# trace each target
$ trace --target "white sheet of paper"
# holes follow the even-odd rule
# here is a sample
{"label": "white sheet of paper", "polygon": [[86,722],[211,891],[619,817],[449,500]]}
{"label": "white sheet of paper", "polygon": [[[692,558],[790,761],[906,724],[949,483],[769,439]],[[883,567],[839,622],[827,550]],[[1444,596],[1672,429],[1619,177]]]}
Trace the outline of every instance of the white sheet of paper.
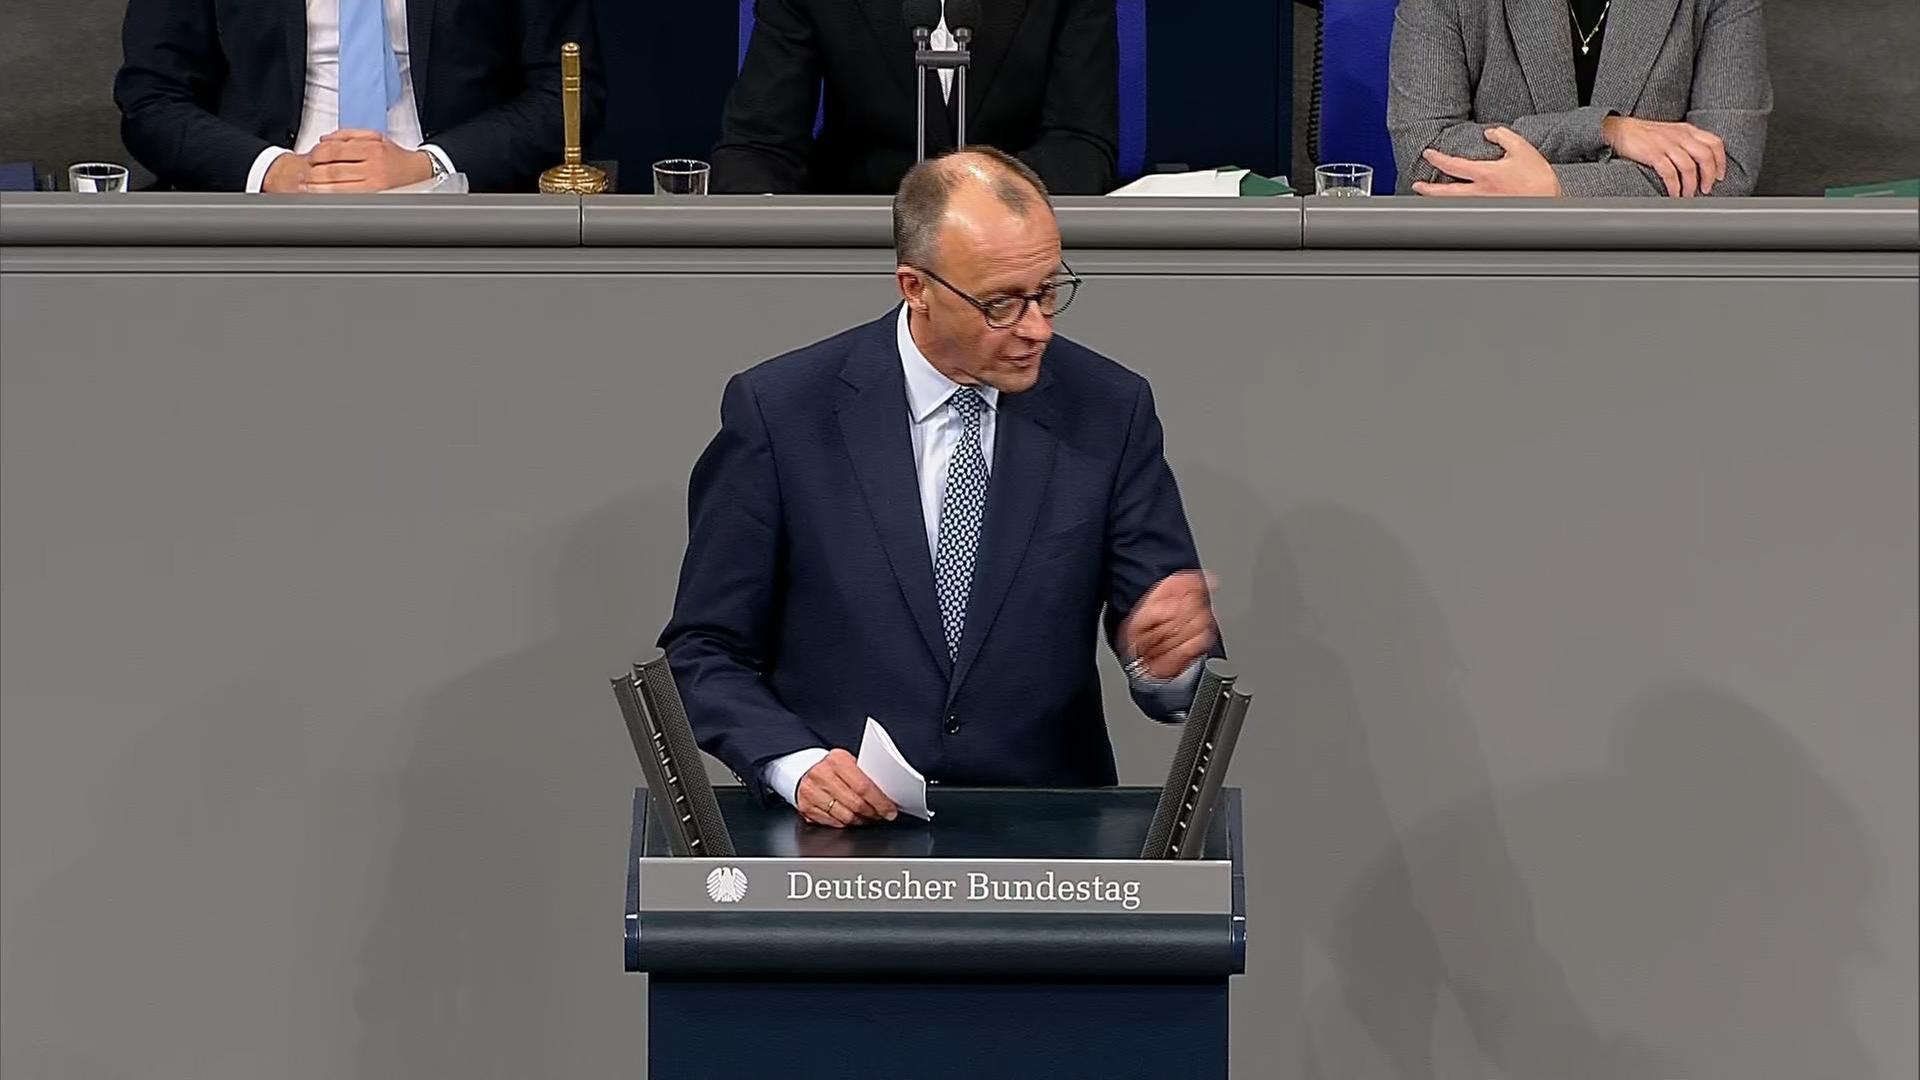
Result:
{"label": "white sheet of paper", "polygon": [[1238,197],[1241,179],[1248,173],[1247,169],[1208,169],[1182,173],[1146,174],[1108,195],[1121,197],[1148,196],[1195,196]]}
{"label": "white sheet of paper", "polygon": [[902,755],[884,728],[873,717],[868,716],[857,760],[860,768],[903,812],[929,821],[933,817],[927,801],[927,785],[925,779]]}

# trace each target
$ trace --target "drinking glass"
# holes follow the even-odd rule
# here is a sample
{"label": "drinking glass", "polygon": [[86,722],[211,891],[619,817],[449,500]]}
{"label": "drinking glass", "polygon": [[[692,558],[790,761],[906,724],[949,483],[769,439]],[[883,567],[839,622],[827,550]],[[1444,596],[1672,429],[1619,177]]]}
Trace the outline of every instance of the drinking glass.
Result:
{"label": "drinking glass", "polygon": [[128,190],[129,171],[125,166],[103,162],[84,162],[73,164],[68,170],[69,190],[78,193],[120,193]]}
{"label": "drinking glass", "polygon": [[689,159],[668,159],[653,164],[654,189],[657,194],[680,196],[705,196],[708,192],[710,165],[706,162]]}
{"label": "drinking glass", "polygon": [[1320,196],[1344,198],[1366,197],[1371,195],[1373,168],[1363,164],[1336,163],[1318,166],[1315,170],[1315,193]]}

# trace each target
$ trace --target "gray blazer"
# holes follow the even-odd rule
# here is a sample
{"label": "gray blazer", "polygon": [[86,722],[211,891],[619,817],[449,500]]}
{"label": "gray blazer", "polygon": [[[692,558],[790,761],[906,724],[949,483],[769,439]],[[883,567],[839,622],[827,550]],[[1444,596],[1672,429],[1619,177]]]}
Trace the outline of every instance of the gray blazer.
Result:
{"label": "gray blazer", "polygon": [[1392,39],[1387,124],[1394,148],[1400,192],[1411,192],[1411,183],[1446,179],[1419,155],[1429,146],[1467,159],[1495,159],[1503,152],[1482,135],[1486,126],[1506,125],[1529,141],[1553,164],[1567,196],[1666,195],[1657,172],[1613,156],[1602,137],[1601,120],[1610,113],[1657,121],[1687,121],[1724,139],[1728,176],[1713,187],[1712,196],[1752,194],[1759,171],[1773,98],[1767,67],[1760,0],[1612,0],[1589,107],[1578,106],[1567,0],[1399,0]]}

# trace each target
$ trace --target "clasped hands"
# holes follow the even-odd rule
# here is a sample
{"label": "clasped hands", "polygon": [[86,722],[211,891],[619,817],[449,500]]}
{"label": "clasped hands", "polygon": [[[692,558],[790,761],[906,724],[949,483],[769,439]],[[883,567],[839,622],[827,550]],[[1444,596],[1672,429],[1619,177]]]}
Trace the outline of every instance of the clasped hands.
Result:
{"label": "clasped hands", "polygon": [[[1717,135],[1686,122],[1664,122],[1612,115],[1602,121],[1603,136],[1616,157],[1651,167],[1661,178],[1668,195],[1678,198],[1711,193],[1715,184],[1727,176],[1725,142]],[[1502,158],[1480,161],[1450,155],[1430,147],[1423,151],[1424,159],[1456,182],[1416,182],[1412,188],[1419,195],[1441,197],[1503,196],[1558,196],[1564,193],[1552,165],[1529,141],[1507,127],[1493,126],[1485,130],[1487,140],[1503,148]]]}
{"label": "clasped hands", "polygon": [[432,162],[426,150],[407,151],[380,134],[366,130],[342,129],[324,136],[308,154],[282,154],[270,165],[262,185],[264,191],[282,193],[344,193],[381,191],[427,180],[433,175]]}
{"label": "clasped hands", "polygon": [[[1211,573],[1180,570],[1149,589],[1123,622],[1119,639],[1126,654],[1136,659],[1149,675],[1161,680],[1176,678],[1211,649],[1217,637],[1209,595],[1218,581]],[[834,749],[804,774],[795,791],[795,806],[802,818],[814,824],[839,828],[897,818],[898,808],[860,768],[854,756],[844,749]]]}

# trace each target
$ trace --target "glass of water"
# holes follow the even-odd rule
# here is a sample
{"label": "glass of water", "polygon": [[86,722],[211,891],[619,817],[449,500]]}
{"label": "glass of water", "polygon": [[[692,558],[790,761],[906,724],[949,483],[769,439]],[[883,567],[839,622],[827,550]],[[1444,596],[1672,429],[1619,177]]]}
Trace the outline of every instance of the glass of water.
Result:
{"label": "glass of water", "polygon": [[708,194],[710,166],[707,162],[689,159],[668,159],[653,164],[654,188],[656,194],[680,196],[704,196]]}
{"label": "glass of water", "polygon": [[69,191],[79,193],[119,193],[128,191],[129,170],[125,166],[102,162],[84,162],[74,164],[68,169]]}
{"label": "glass of water", "polygon": [[1373,168],[1363,164],[1336,163],[1317,166],[1315,170],[1315,193],[1320,196],[1350,198],[1371,196]]}

